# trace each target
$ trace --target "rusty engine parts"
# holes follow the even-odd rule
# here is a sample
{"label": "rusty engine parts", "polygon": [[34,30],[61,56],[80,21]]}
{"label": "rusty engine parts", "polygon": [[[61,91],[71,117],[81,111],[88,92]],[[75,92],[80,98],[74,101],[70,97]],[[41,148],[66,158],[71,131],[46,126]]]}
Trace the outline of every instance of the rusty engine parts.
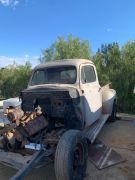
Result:
{"label": "rusty engine parts", "polygon": [[11,108],[8,112],[7,117],[11,124],[14,124],[14,128],[8,131],[6,131],[2,134],[0,142],[0,148],[11,150],[11,151],[20,148],[24,148],[25,145],[30,143],[31,142],[38,142],[41,137],[42,136],[45,129],[48,125],[48,121],[47,117],[43,116],[40,107],[37,107],[34,112],[29,112],[25,113],[19,108]]}

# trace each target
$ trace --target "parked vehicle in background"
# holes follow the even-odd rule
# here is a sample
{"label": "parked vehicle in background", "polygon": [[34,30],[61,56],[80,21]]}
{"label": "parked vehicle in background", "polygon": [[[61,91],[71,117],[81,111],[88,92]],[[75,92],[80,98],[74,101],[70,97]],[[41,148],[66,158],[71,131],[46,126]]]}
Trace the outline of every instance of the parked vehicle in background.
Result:
{"label": "parked vehicle in background", "polygon": [[5,115],[7,113],[9,108],[11,107],[14,108],[22,106],[21,105],[21,100],[20,102],[19,97],[17,97],[13,98],[7,99],[3,101],[3,108]]}

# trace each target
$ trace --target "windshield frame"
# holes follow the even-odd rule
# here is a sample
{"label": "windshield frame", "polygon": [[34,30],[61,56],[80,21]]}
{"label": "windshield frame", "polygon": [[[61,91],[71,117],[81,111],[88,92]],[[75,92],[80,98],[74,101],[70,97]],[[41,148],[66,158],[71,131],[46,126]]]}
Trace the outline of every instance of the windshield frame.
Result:
{"label": "windshield frame", "polygon": [[[77,67],[74,65],[60,65],[56,66],[47,66],[42,68],[38,68],[34,69],[30,78],[28,85],[28,87],[36,86],[45,85],[51,85],[60,84],[65,85],[66,84],[71,85],[76,84],[77,80],[77,73],[78,75],[77,71]],[[66,68],[67,67],[73,67],[75,70],[75,79],[73,83],[61,83],[63,82],[57,83],[59,82],[55,83],[54,82],[48,83],[37,84],[33,85],[32,83],[32,80],[34,76],[34,74],[38,71],[42,71],[46,69],[53,68]]]}

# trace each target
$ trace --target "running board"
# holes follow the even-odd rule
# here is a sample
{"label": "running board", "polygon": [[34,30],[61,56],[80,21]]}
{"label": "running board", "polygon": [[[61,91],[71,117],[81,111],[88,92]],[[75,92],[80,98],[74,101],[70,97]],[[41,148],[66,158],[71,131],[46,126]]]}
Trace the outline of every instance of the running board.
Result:
{"label": "running board", "polygon": [[109,118],[109,114],[102,114],[101,118],[98,120],[93,124],[84,130],[83,133],[84,137],[85,137],[90,141],[91,145],[95,140],[100,131],[108,119]]}

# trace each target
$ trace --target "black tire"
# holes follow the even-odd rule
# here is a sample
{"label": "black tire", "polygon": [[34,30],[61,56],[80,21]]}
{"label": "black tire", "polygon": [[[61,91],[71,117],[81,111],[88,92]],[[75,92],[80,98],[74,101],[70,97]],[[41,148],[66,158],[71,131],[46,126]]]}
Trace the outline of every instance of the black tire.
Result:
{"label": "black tire", "polygon": [[58,143],[55,155],[55,171],[56,179],[59,180],[82,180],[84,179],[87,163],[87,143],[86,139],[82,138],[81,133],[79,130],[67,130],[69,131],[65,132],[59,141],[59,143]]}
{"label": "black tire", "polygon": [[117,104],[115,99],[114,101],[111,115],[109,118],[109,122],[115,122],[117,118],[116,119],[117,109]]}

